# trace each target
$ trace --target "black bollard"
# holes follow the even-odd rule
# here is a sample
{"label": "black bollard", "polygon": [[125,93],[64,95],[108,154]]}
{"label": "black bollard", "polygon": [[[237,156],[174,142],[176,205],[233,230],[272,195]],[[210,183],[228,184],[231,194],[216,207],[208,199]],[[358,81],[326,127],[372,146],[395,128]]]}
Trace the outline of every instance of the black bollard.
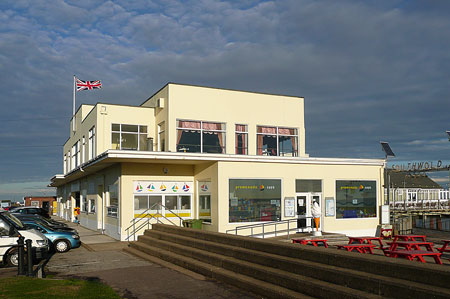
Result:
{"label": "black bollard", "polygon": [[25,275],[25,268],[24,249],[24,238],[23,236],[19,236],[17,243],[18,243],[18,275]]}
{"label": "black bollard", "polygon": [[32,248],[32,240],[28,239],[24,242],[26,243],[27,253],[27,276],[32,276],[33,274],[33,262],[32,255],[33,257]]}

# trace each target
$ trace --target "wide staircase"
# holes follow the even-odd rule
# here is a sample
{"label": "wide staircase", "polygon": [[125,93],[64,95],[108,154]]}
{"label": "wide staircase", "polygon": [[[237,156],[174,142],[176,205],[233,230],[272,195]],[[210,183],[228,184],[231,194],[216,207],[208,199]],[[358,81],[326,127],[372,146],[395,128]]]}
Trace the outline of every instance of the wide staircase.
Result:
{"label": "wide staircase", "polygon": [[161,224],[154,224],[151,229],[146,231],[136,242],[131,242],[126,251],[142,257],[149,255],[234,286],[247,290],[265,298],[377,298],[381,297],[402,298],[450,298],[450,265],[425,264],[399,259],[343,251],[332,248],[314,247],[263,239],[244,237]]}

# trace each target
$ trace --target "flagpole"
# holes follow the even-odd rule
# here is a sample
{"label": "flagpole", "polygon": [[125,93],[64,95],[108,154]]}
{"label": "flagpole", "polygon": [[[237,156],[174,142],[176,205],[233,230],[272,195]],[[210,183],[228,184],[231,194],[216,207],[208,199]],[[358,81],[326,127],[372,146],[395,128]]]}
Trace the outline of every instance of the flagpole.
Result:
{"label": "flagpole", "polygon": [[73,131],[75,131],[75,114],[76,98],[76,78],[74,74],[73,85],[73,115],[72,119],[73,127]]}

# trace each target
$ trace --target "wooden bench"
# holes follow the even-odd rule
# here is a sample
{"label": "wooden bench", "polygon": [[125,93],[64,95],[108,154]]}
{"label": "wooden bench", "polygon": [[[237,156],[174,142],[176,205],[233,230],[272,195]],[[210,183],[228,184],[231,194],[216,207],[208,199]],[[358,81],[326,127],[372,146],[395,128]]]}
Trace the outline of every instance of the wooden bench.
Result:
{"label": "wooden bench", "polygon": [[427,251],[417,250],[385,250],[385,254],[390,256],[396,258],[400,256],[412,261],[412,260],[417,259],[415,260],[425,263],[427,262],[422,258],[425,256],[432,256],[437,264],[442,264],[440,257],[442,253],[438,252]]}
{"label": "wooden bench", "polygon": [[304,245],[310,244],[316,247],[318,247],[320,243],[321,244],[325,247],[328,248],[327,241],[327,239],[292,239],[292,242]]}
{"label": "wooden bench", "polygon": [[340,249],[345,249],[345,250],[350,252],[355,250],[356,251],[360,253],[368,253],[373,254],[373,248],[376,246],[372,244],[348,244],[346,245],[337,245],[337,248]]}

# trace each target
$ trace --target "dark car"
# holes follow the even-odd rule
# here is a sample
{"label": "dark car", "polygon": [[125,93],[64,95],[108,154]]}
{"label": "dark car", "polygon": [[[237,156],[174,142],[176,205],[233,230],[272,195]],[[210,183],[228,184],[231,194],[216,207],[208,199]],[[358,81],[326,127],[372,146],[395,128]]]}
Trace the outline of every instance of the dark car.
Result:
{"label": "dark car", "polygon": [[23,222],[29,221],[38,223],[42,223],[49,227],[53,229],[77,233],[77,231],[67,226],[67,224],[50,219],[45,218],[39,215],[31,214],[25,214],[13,213],[13,215]]}
{"label": "dark car", "polygon": [[40,215],[46,218],[50,218],[49,212],[44,209],[35,207],[17,207],[9,210],[9,212],[13,213],[28,214],[35,214]]}

